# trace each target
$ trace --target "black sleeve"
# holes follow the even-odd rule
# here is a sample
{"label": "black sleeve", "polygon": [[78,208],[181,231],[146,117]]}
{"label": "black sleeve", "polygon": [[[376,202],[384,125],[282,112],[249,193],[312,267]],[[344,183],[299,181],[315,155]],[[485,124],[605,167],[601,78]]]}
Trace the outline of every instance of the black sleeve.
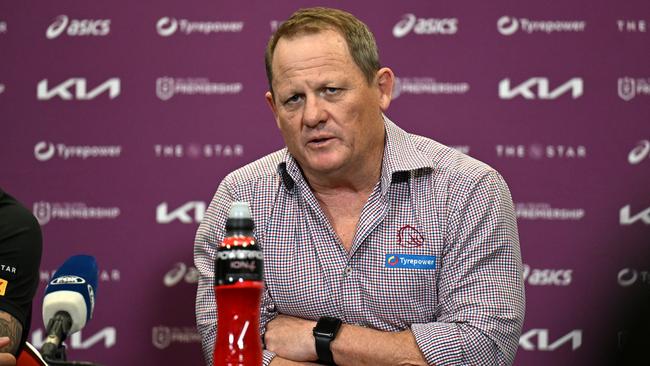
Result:
{"label": "black sleeve", "polygon": [[42,236],[40,226],[32,213],[13,198],[0,190],[0,310],[9,313],[23,325],[23,342],[29,332],[31,312],[31,304],[39,282],[39,269],[42,251]]}

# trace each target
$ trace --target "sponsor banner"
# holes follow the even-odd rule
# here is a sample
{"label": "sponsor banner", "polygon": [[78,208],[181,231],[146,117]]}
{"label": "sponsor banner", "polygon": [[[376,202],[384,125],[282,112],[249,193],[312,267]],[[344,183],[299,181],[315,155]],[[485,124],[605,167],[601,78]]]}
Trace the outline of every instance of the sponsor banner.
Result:
{"label": "sponsor banner", "polygon": [[403,38],[410,34],[419,35],[452,35],[458,33],[458,18],[427,18],[419,17],[412,13],[408,13],[403,15],[401,20],[397,22],[393,28],[393,36],[396,38]]}
{"label": "sponsor banner", "polygon": [[180,222],[186,224],[191,224],[200,223],[204,216],[207,206],[206,202],[200,201],[189,201],[174,209],[170,210],[169,206],[167,202],[163,202],[158,205],[156,209],[156,222],[160,224],[168,224],[178,220]]}
{"label": "sponsor banner", "polygon": [[201,337],[195,327],[173,327],[161,325],[152,328],[152,344],[159,349],[166,349],[174,343],[186,344],[197,343],[201,344]]}
{"label": "sponsor banner", "polygon": [[572,269],[544,269],[532,268],[527,264],[523,264],[523,280],[526,285],[537,286],[569,286],[572,281]]}
{"label": "sponsor banner", "polygon": [[50,40],[55,39],[62,35],[66,35],[71,37],[90,36],[107,36],[110,32],[111,19],[71,19],[66,15],[60,15],[47,27],[45,34],[46,38]]}
{"label": "sponsor banner", "polygon": [[630,101],[636,97],[641,96],[645,97],[650,96],[650,78],[635,78],[626,76],[618,79],[618,93],[619,97],[625,101]]}
{"label": "sponsor banner", "polygon": [[526,351],[546,351],[567,350],[574,351],[582,346],[583,330],[579,329],[572,330],[565,334],[559,333],[555,331],[551,333],[549,329],[530,329],[530,330],[523,332],[520,337],[519,344],[520,348]]}
{"label": "sponsor banner", "polygon": [[469,155],[471,149],[469,145],[450,145],[448,146],[464,154]]}
{"label": "sponsor banner", "polygon": [[553,207],[548,203],[539,202],[537,203],[516,203],[515,207],[517,219],[522,220],[533,220],[556,221],[575,221],[583,219],[585,215],[585,210],[581,208],[557,208]]}
{"label": "sponsor banner", "polygon": [[242,92],[243,86],[242,82],[213,82],[206,78],[183,78],[161,77],[156,79],[156,94],[159,99],[166,101],[177,95],[215,95],[238,94]]}
{"label": "sponsor banner", "polygon": [[470,88],[469,83],[465,82],[440,82],[433,78],[423,77],[396,77],[393,91],[392,98],[395,99],[401,95],[408,94],[419,95],[423,94],[436,95],[449,95],[464,94],[468,92]]}
{"label": "sponsor banner", "polygon": [[632,211],[630,203],[622,208],[619,213],[619,223],[623,226],[632,225],[636,223],[642,223],[646,225],[650,225],[650,207],[643,209],[639,211]]}
{"label": "sponsor banner", "polygon": [[270,23],[271,32],[275,32],[281,24],[284,21],[275,20],[271,20]]}
{"label": "sponsor banner", "polygon": [[574,77],[563,83],[558,85],[551,89],[549,79],[545,77],[532,77],[516,85],[508,78],[503,79],[499,82],[498,89],[498,94],[500,99],[509,100],[517,97],[521,97],[528,100],[554,100],[566,94],[570,95],[571,99],[576,99],[582,96],[584,91],[584,86],[583,79],[579,77]]}
{"label": "sponsor banner", "polygon": [[34,155],[36,159],[41,162],[48,161],[56,157],[64,160],[73,159],[83,159],[81,160],[100,158],[116,158],[120,157],[122,150],[122,146],[118,145],[106,145],[102,146],[96,145],[66,145],[62,143],[57,143],[41,141],[34,146]]}
{"label": "sponsor banner", "polygon": [[92,207],[82,202],[52,202],[40,201],[33,204],[33,213],[40,225],[44,225],[54,220],[112,220],[117,218],[120,214],[120,207]]}
{"label": "sponsor banner", "polygon": [[[83,329],[70,335],[66,340],[66,345],[68,349],[76,350],[99,349],[97,348],[109,349],[113,348],[117,342],[117,334],[116,327],[112,326],[107,326],[91,334],[87,329]],[[44,343],[47,335],[42,328],[38,328],[31,333],[30,342],[35,348],[40,349]]]}
{"label": "sponsor banner", "polygon": [[193,266],[188,266],[182,262],[177,262],[172,269],[167,272],[163,278],[163,284],[167,287],[173,287],[177,285],[182,282],[188,284],[194,284],[198,283],[199,273],[197,269]]}
{"label": "sponsor banner", "polygon": [[526,18],[520,18],[504,15],[497,20],[497,29],[499,33],[505,36],[509,36],[518,33],[530,34],[537,33],[543,33],[547,34],[558,33],[567,33],[584,32],[586,27],[586,21],[576,20],[534,20]]}
{"label": "sponsor banner", "polygon": [[118,97],[121,92],[121,79],[114,77],[109,79],[91,89],[88,89],[87,80],[83,78],[74,77],[66,80],[50,88],[48,79],[41,80],[37,85],[37,100],[46,101],[58,97],[65,101],[74,100],[85,101],[92,100],[103,94],[108,94],[108,98],[112,100]]}
{"label": "sponsor banner", "polygon": [[616,22],[618,32],[631,33],[646,33],[648,29],[646,20],[632,19],[617,19]]}
{"label": "sponsor banner", "polygon": [[156,29],[158,34],[162,37],[169,37],[176,34],[187,35],[197,34],[208,35],[216,33],[237,33],[242,31],[244,27],[244,21],[199,21],[184,19],[183,18],[179,19],[172,17],[161,17],[156,23]]}
{"label": "sponsor banner", "polygon": [[530,145],[496,145],[495,148],[497,157],[504,158],[528,158],[536,160],[549,159],[583,159],[587,157],[587,148],[583,145],[554,145],[532,144]]}
{"label": "sponsor banner", "polygon": [[650,153],[650,140],[645,139],[638,142],[637,146],[636,146],[629,152],[628,156],[628,160],[629,164],[634,165],[638,164],[645,160],[649,157]]}
{"label": "sponsor banner", "polygon": [[623,268],[618,272],[617,279],[618,284],[622,287],[641,286],[650,286],[650,272],[647,270],[639,270],[632,268]]}
{"label": "sponsor banner", "polygon": [[206,158],[235,157],[242,157],[244,154],[244,148],[243,144],[208,144],[191,143],[187,144],[154,144],[154,153],[157,158],[193,158],[191,159]]}

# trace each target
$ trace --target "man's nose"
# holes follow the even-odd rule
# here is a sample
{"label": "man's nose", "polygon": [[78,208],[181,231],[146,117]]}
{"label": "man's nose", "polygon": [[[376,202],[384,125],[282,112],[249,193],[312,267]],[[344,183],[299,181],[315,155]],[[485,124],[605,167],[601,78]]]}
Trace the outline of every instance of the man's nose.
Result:
{"label": "man's nose", "polygon": [[327,113],[322,104],[322,101],[318,97],[312,96],[307,96],[305,102],[303,113],[303,124],[308,127],[313,128],[326,121],[327,117]]}

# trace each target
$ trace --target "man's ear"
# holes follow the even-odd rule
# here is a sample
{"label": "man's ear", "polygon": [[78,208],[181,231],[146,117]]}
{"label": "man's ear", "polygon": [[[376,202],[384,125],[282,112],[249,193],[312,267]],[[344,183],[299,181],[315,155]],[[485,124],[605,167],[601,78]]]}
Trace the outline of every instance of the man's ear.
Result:
{"label": "man's ear", "polygon": [[395,82],[395,78],[394,74],[390,68],[384,67],[377,71],[376,77],[379,94],[380,109],[385,113],[388,108],[391,102],[393,87]]}
{"label": "man's ear", "polygon": [[279,118],[278,116],[277,109],[274,102],[274,97],[271,91],[267,91],[265,95],[265,97],[267,104],[271,110],[273,114],[276,121],[278,128],[280,128]]}

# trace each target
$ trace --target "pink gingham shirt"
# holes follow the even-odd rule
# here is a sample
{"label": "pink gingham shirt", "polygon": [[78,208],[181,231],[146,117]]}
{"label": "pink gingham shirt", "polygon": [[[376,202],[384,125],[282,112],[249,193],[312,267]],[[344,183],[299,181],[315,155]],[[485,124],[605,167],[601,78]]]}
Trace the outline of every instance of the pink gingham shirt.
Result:
{"label": "pink gingham shirt", "polygon": [[[513,363],[523,322],[525,305],[521,258],[514,210],[508,187],[499,173],[485,164],[430,139],[407,133],[385,118],[386,138],[381,177],[362,211],[351,250],[345,250],[310,189],[296,162],[284,148],[231,173],[221,183],[197,232],[194,250],[195,264],[200,273],[196,302],[197,325],[203,340],[203,351],[208,364],[212,364],[212,352],[216,335],[216,308],[213,286],[213,271],[216,243],[221,243],[230,202],[249,201],[256,228],[255,233],[264,253],[264,272],[266,288],[261,309],[261,332],[278,313],[313,320],[323,316],[334,316],[346,323],[392,332],[410,328],[421,351],[430,365],[504,365]],[[268,365],[275,354],[264,350],[264,365]],[[411,258],[405,267],[394,266],[397,262]]]}

